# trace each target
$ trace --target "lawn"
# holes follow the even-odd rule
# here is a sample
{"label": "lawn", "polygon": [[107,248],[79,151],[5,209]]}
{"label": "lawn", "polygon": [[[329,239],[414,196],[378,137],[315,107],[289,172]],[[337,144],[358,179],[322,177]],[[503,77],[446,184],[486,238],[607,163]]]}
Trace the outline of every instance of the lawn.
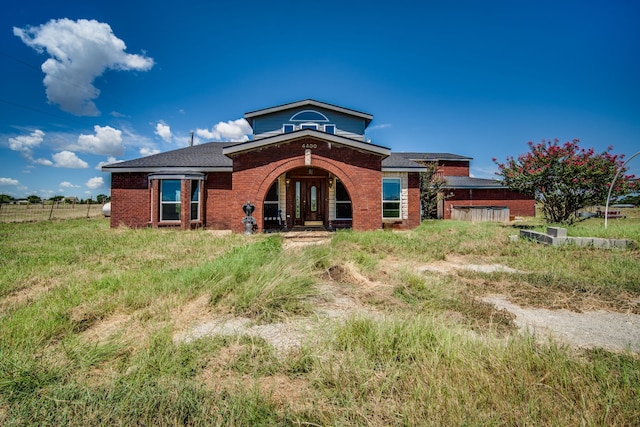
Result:
{"label": "lawn", "polygon": [[[327,243],[290,247],[281,235],[222,235],[204,231],[110,228],[107,218],[82,219],[0,225],[0,422],[4,425],[363,425],[640,425],[640,356],[632,352],[574,348],[561,342],[545,340],[517,331],[512,316],[482,301],[483,295],[500,294],[523,306],[580,311],[596,309],[640,314],[640,251],[546,246],[507,238],[521,227],[545,228],[534,218],[514,225],[429,220],[413,231],[336,232]],[[640,239],[640,219],[634,210],[626,219],[610,221],[605,231],[602,219],[589,219],[569,227],[569,235]],[[423,268],[453,261],[487,265],[499,264],[524,273],[457,271],[445,273]]]}

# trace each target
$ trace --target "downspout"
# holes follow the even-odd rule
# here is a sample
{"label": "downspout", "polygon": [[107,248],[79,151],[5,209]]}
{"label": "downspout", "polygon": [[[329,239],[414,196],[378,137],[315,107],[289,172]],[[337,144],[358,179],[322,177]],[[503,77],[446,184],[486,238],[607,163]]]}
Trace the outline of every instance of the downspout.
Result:
{"label": "downspout", "polygon": [[149,221],[148,223],[151,227],[153,223],[153,202],[154,198],[153,183],[151,179],[150,180],[148,175],[147,178],[150,194],[150,198],[149,217]]}
{"label": "downspout", "polygon": [[640,151],[634,154],[628,159],[624,163],[621,167],[617,172],[613,179],[613,180],[610,186],[607,198],[605,210],[605,219],[604,226],[606,230],[608,224],[608,222],[607,224],[608,216],[608,210],[611,193],[615,183],[620,173],[629,162],[635,157],[639,155],[640,155]]}

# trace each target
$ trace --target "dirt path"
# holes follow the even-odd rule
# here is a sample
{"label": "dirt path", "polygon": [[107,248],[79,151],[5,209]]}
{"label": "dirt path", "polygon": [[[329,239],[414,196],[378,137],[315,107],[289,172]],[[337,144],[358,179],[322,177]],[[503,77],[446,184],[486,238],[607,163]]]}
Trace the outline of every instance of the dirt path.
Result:
{"label": "dirt path", "polygon": [[[211,313],[208,297],[204,295],[174,309],[171,318],[175,332],[174,337],[175,342],[189,342],[205,336],[218,335],[246,335],[261,338],[268,342],[280,353],[286,353],[299,347],[333,322],[339,322],[353,315],[376,317],[381,315],[371,303],[373,299],[388,301],[392,298],[393,287],[385,283],[371,280],[361,274],[354,265],[348,263],[330,268],[327,280],[319,285],[320,295],[314,303],[315,314],[307,318],[293,318],[283,322],[267,324],[257,324],[251,319]],[[551,310],[544,308],[526,308],[511,302],[507,295],[493,294],[480,298],[483,302],[492,304],[499,310],[506,310],[515,316],[514,322],[521,331],[532,333],[542,340],[552,339],[577,348],[602,348],[612,351],[628,351],[640,353],[640,315],[602,311],[586,311],[579,313],[566,310]],[[502,265],[486,263],[473,263],[461,257],[410,267],[422,275],[453,275],[464,270],[486,273],[497,272],[522,273]],[[144,327],[137,325],[136,316],[115,315],[95,325],[84,333],[89,340],[100,341],[115,333],[125,324],[129,329],[138,330],[140,337],[144,335]],[[285,242],[285,250],[294,250],[301,246],[327,243],[327,236],[310,233]],[[399,265],[387,259],[382,268],[390,271]],[[347,287],[344,283],[353,285]]]}
{"label": "dirt path", "polygon": [[522,330],[528,331],[541,338],[549,337],[580,348],[602,348],[612,351],[620,351],[629,350],[636,353],[640,352],[640,315],[598,311],[578,313],[567,310],[551,310],[540,308],[529,309],[521,307],[508,301],[503,295],[492,295],[483,298],[483,301],[493,304],[500,309],[505,309],[516,316],[515,323]]}

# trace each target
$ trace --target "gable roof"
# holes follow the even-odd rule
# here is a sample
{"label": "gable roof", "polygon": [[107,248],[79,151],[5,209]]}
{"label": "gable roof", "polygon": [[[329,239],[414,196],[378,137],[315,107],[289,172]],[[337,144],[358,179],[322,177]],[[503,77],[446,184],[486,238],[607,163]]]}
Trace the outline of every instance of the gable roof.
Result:
{"label": "gable roof", "polygon": [[310,106],[319,107],[338,112],[362,118],[365,122],[365,128],[369,125],[373,118],[371,114],[366,113],[318,101],[311,99],[303,100],[249,112],[244,114],[244,118],[250,125],[253,129],[253,122],[254,118],[260,116],[295,108]]}
{"label": "gable roof", "polygon": [[309,137],[330,142],[360,150],[369,152],[386,157],[392,153],[389,148],[345,137],[312,129],[303,129],[292,132],[280,134],[273,136],[257,139],[234,145],[228,146],[223,149],[223,154],[228,156],[245,151],[249,151],[271,145],[281,143],[292,141]]}
{"label": "gable roof", "polygon": [[199,172],[232,171],[232,160],[223,154],[224,147],[238,143],[222,142],[211,142],[169,151],[153,155],[132,160],[109,164],[102,167],[102,170],[106,172],[137,172],[141,171],[148,172],[176,171],[195,172]]}

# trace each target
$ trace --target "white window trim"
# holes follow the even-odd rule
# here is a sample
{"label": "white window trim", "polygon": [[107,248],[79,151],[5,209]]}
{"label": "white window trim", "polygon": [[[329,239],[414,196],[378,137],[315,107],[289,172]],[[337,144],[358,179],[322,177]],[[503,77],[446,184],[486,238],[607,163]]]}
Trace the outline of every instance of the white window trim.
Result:
{"label": "white window trim", "polygon": [[305,122],[307,123],[302,123],[299,125],[299,129],[311,129],[318,130],[318,124],[316,123]]}
{"label": "white window trim", "polygon": [[[190,209],[189,213],[190,217],[190,221],[200,222],[201,218],[201,214],[202,188],[203,180],[194,180],[190,180],[191,190],[194,182],[198,182],[198,197],[197,201],[193,201],[193,197],[190,197]],[[192,210],[195,203],[197,206],[197,217],[195,218],[191,217]]]}
{"label": "white window trim", "polygon": [[[180,179],[170,178],[165,179],[161,179],[159,189],[160,193],[159,220],[160,222],[173,223],[180,223],[181,219],[181,205],[182,196],[181,192],[182,188],[182,183]],[[162,187],[165,181],[170,181],[168,180],[177,181],[180,183],[179,201],[164,201],[162,197],[163,191]],[[180,208],[178,211],[178,219],[164,219],[163,216],[164,209],[163,208],[164,205],[178,205]]]}
{"label": "white window trim", "polygon": [[324,118],[316,121],[328,122],[330,120],[324,114],[319,112],[315,110],[304,110],[296,113],[291,117],[289,121],[298,121],[300,122],[304,121],[308,121],[305,119],[298,119],[294,118],[304,113],[306,113],[310,112],[316,114]]}
{"label": "white window trim", "polygon": [[[403,208],[402,197],[403,187],[402,178],[398,176],[388,176],[382,178],[382,185],[384,188],[384,180],[389,181],[393,180],[398,182],[400,187],[399,198],[398,200],[385,200],[383,191],[381,195],[382,201],[382,216],[383,220],[401,220],[403,217]],[[384,217],[384,203],[398,203],[399,207],[399,212],[398,216],[390,217]]]}
{"label": "white window trim", "polygon": [[325,124],[323,127],[324,132],[326,133],[330,133],[329,132],[327,132],[327,127],[333,127],[333,132],[331,132],[331,134],[336,134],[337,128],[334,124]]}
{"label": "white window trim", "polygon": [[283,124],[282,131],[282,133],[291,133],[286,131],[286,127],[289,126],[292,128],[291,132],[295,131],[296,130],[296,126],[293,124]]}

